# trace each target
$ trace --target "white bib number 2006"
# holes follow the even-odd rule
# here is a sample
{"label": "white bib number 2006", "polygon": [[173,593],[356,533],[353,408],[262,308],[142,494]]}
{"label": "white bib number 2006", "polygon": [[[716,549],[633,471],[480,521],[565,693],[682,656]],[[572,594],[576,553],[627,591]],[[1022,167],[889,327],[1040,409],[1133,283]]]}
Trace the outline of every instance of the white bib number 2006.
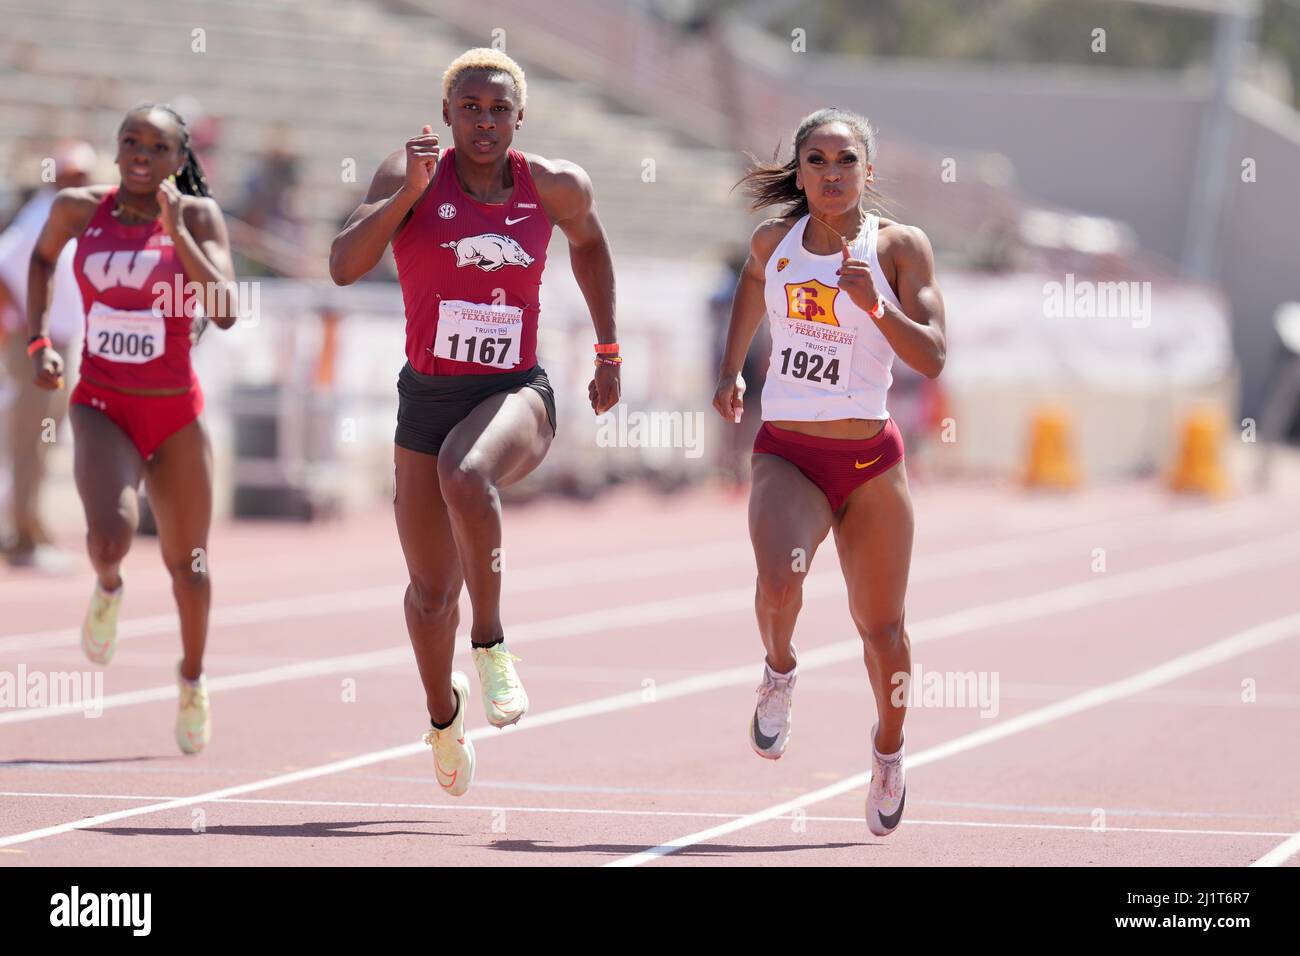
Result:
{"label": "white bib number 2006", "polygon": [[130,364],[143,364],[164,355],[166,340],[165,318],[148,311],[116,311],[95,303],[87,313],[87,349],[91,355],[109,361]]}
{"label": "white bib number 2006", "polygon": [[523,322],[521,308],[507,305],[479,304],[456,300],[440,301],[438,322],[433,352],[436,357],[453,361],[470,362],[505,369],[513,368],[520,364]]}
{"label": "white bib number 2006", "polygon": [[774,323],[772,363],[776,374],[790,383],[832,392],[845,392],[848,387],[856,330],[809,321],[785,319]]}

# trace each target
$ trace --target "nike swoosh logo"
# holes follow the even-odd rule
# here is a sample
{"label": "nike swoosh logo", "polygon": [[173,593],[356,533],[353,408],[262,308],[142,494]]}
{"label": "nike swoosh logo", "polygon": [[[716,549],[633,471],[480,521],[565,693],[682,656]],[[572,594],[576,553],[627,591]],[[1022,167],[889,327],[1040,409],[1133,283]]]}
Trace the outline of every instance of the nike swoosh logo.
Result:
{"label": "nike swoosh logo", "polygon": [[897,827],[900,821],[904,809],[906,794],[906,787],[905,787],[897,810],[892,814],[888,816],[882,813],[878,814],[880,821],[884,828],[891,830]]}
{"label": "nike swoosh logo", "polygon": [[[441,786],[445,788],[450,788],[454,786],[458,775],[458,770],[448,774],[435,762],[435,766],[438,774],[438,780]],[[444,777],[449,778],[444,782]]]}
{"label": "nike swoosh logo", "polygon": [[780,735],[767,736],[761,733],[757,718],[757,713],[754,714],[752,730],[755,741],[762,750],[770,750],[774,745]]}
{"label": "nike swoosh logo", "polygon": [[512,219],[508,217],[504,220],[506,225],[512,225],[525,220],[530,216],[525,216],[517,219]]}
{"label": "nike swoosh logo", "polygon": [[883,458],[883,453],[871,461],[866,463],[858,463],[855,459],[855,469],[859,469],[859,470],[867,468],[879,461],[882,456]]}

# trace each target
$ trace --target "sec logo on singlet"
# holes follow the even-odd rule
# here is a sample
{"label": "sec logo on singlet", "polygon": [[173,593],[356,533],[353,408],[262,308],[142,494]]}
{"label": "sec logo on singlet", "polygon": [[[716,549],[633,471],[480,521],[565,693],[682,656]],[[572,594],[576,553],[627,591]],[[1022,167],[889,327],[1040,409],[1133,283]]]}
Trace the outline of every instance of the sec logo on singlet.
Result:
{"label": "sec logo on singlet", "polygon": [[444,203],[438,207],[438,213],[441,218],[448,220],[454,217],[457,212],[456,207],[450,203]]}

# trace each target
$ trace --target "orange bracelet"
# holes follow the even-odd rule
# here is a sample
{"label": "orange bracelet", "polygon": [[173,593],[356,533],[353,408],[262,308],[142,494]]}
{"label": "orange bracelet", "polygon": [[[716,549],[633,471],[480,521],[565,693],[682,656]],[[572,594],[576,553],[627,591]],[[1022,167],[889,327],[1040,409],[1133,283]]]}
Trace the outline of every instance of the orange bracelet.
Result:
{"label": "orange bracelet", "polygon": [[27,348],[27,353],[30,357],[42,349],[47,348],[52,348],[52,343],[48,336],[42,336],[29,341]]}
{"label": "orange bracelet", "polygon": [[618,354],[620,349],[618,343],[613,343],[605,344],[597,343],[595,346],[595,351],[597,355],[614,355]]}

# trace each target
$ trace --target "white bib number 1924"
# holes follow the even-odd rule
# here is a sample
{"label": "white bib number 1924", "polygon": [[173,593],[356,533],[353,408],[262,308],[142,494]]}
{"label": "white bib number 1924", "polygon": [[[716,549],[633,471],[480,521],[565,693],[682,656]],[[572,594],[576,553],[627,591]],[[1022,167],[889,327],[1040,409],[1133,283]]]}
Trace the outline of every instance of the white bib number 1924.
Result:
{"label": "white bib number 1924", "polygon": [[164,354],[166,342],[165,318],[148,311],[116,311],[95,303],[87,314],[87,350],[92,356],[109,361],[128,364],[142,364],[160,357]]}
{"label": "white bib number 1924", "polygon": [[470,362],[505,369],[516,367],[520,363],[523,325],[521,308],[507,305],[479,304],[456,300],[442,300],[439,307],[439,315],[433,351],[436,357],[453,361]]}
{"label": "white bib number 1924", "polygon": [[788,382],[831,392],[845,392],[848,387],[856,330],[815,322],[785,319],[774,322],[773,335],[772,368],[775,373]]}

